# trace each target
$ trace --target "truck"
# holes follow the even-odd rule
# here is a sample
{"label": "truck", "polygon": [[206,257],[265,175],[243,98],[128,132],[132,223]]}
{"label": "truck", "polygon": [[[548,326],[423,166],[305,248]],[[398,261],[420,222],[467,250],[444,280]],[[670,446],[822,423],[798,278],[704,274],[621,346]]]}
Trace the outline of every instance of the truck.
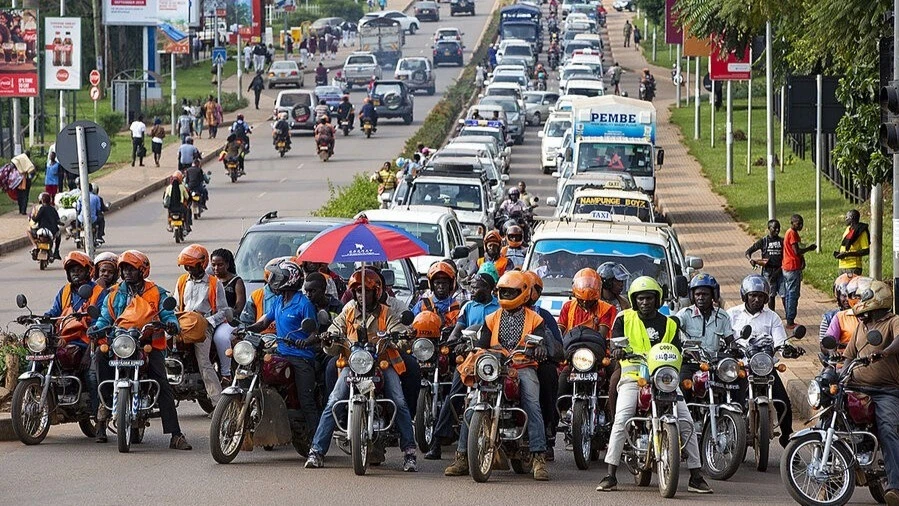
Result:
{"label": "truck", "polygon": [[499,32],[502,39],[520,39],[528,41],[536,53],[542,52],[542,41],[541,18],[542,14],[540,9],[526,4],[516,4],[503,8],[500,12],[500,23]]}
{"label": "truck", "polygon": [[656,109],[651,103],[631,98],[611,95],[583,99],[572,102],[573,144],[565,149],[563,163],[571,163],[574,174],[604,171],[622,171],[631,175],[639,188],[651,195],[655,195],[655,172],[664,162],[664,150],[655,145],[656,137]]}
{"label": "truck", "polygon": [[359,86],[367,86],[371,80],[373,75],[377,79],[381,79],[382,75],[382,70],[377,57],[373,53],[369,52],[358,51],[350,54],[345,61],[342,72],[346,90],[350,90],[354,85]]}
{"label": "truck", "polygon": [[378,17],[367,21],[359,25],[359,50],[373,53],[382,67],[389,68],[394,68],[403,55],[404,33],[400,22],[396,19],[384,17]]}

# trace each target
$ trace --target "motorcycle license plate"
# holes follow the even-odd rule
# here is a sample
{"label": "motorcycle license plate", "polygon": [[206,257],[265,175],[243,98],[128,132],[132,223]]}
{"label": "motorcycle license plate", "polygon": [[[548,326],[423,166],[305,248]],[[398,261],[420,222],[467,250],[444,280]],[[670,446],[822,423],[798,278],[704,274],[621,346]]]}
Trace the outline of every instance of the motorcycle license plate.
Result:
{"label": "motorcycle license plate", "polygon": [[174,220],[171,222],[172,226],[182,226],[183,224],[183,222],[179,220],[175,221]]}
{"label": "motorcycle license plate", "polygon": [[378,99],[374,100],[373,101],[373,105],[375,106],[379,106],[380,104],[380,100],[376,100]]}
{"label": "motorcycle license plate", "polygon": [[50,248],[50,244],[46,243],[39,243],[38,245],[38,249],[43,250],[49,250]]}
{"label": "motorcycle license plate", "polygon": [[109,366],[114,367],[135,367],[143,365],[143,360],[138,360],[109,360]]}
{"label": "motorcycle license plate", "polygon": [[44,361],[48,360],[53,359],[55,355],[51,354],[47,354],[49,355],[27,355],[26,354],[25,359],[29,361]]}
{"label": "motorcycle license plate", "polygon": [[49,252],[45,250],[42,250],[38,252],[37,257],[38,260],[48,260],[49,258]]}
{"label": "motorcycle license plate", "polygon": [[731,383],[727,383],[710,380],[709,385],[713,387],[722,388],[728,390],[739,390],[740,386],[735,382]]}
{"label": "motorcycle license plate", "polygon": [[593,372],[591,373],[571,373],[569,377],[569,381],[596,381],[598,377],[598,373]]}
{"label": "motorcycle license plate", "polygon": [[198,195],[196,195],[192,197],[192,200],[198,202],[200,201],[200,196]]}

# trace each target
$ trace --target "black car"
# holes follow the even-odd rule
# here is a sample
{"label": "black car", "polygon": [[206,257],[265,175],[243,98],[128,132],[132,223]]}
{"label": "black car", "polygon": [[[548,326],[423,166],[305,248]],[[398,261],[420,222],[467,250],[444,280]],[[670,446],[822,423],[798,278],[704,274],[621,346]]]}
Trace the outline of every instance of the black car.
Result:
{"label": "black car", "polygon": [[475,15],[475,9],[474,0],[451,0],[451,4],[450,9],[451,16],[454,16],[458,13],[467,13],[473,16]]}
{"label": "black car", "polygon": [[435,1],[426,0],[422,1],[416,2],[414,6],[414,15],[421,21],[428,21],[439,22],[440,20],[439,4]]}
{"label": "black car", "polygon": [[463,47],[459,41],[451,40],[439,40],[433,47],[433,63],[435,67],[442,63],[453,63],[459,66],[464,66]]}
{"label": "black car", "polygon": [[384,80],[380,81],[376,81],[374,87],[369,95],[380,119],[402,118],[405,124],[411,124],[413,120],[414,107],[414,103],[412,94],[405,82],[397,80]]}

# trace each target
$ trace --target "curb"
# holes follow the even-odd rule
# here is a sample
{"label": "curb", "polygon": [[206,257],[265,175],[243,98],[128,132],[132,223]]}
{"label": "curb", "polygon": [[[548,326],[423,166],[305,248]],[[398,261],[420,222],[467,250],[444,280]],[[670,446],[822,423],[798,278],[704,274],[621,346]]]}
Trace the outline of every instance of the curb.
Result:
{"label": "curb", "polygon": [[0,413],[0,441],[14,441],[18,440],[12,428],[12,424],[11,417],[9,413]]}

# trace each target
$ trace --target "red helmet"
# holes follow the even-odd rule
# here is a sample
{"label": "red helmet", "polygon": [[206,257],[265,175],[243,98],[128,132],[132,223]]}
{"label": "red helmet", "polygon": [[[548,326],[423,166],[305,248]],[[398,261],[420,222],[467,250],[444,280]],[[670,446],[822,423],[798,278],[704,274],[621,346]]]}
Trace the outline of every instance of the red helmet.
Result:
{"label": "red helmet", "polygon": [[177,265],[182,266],[200,266],[204,269],[209,265],[209,254],[206,248],[197,244],[191,244],[183,249],[178,256],[177,261]]}
{"label": "red helmet", "polygon": [[523,273],[531,284],[531,288],[530,301],[534,302],[539,299],[543,289],[544,285],[542,279],[536,272],[532,271],[524,271]]}
{"label": "red helmet", "polygon": [[122,265],[130,265],[139,271],[144,278],[148,277],[150,272],[150,262],[148,256],[137,250],[127,250],[120,255],[118,261],[118,267],[121,271]]}

